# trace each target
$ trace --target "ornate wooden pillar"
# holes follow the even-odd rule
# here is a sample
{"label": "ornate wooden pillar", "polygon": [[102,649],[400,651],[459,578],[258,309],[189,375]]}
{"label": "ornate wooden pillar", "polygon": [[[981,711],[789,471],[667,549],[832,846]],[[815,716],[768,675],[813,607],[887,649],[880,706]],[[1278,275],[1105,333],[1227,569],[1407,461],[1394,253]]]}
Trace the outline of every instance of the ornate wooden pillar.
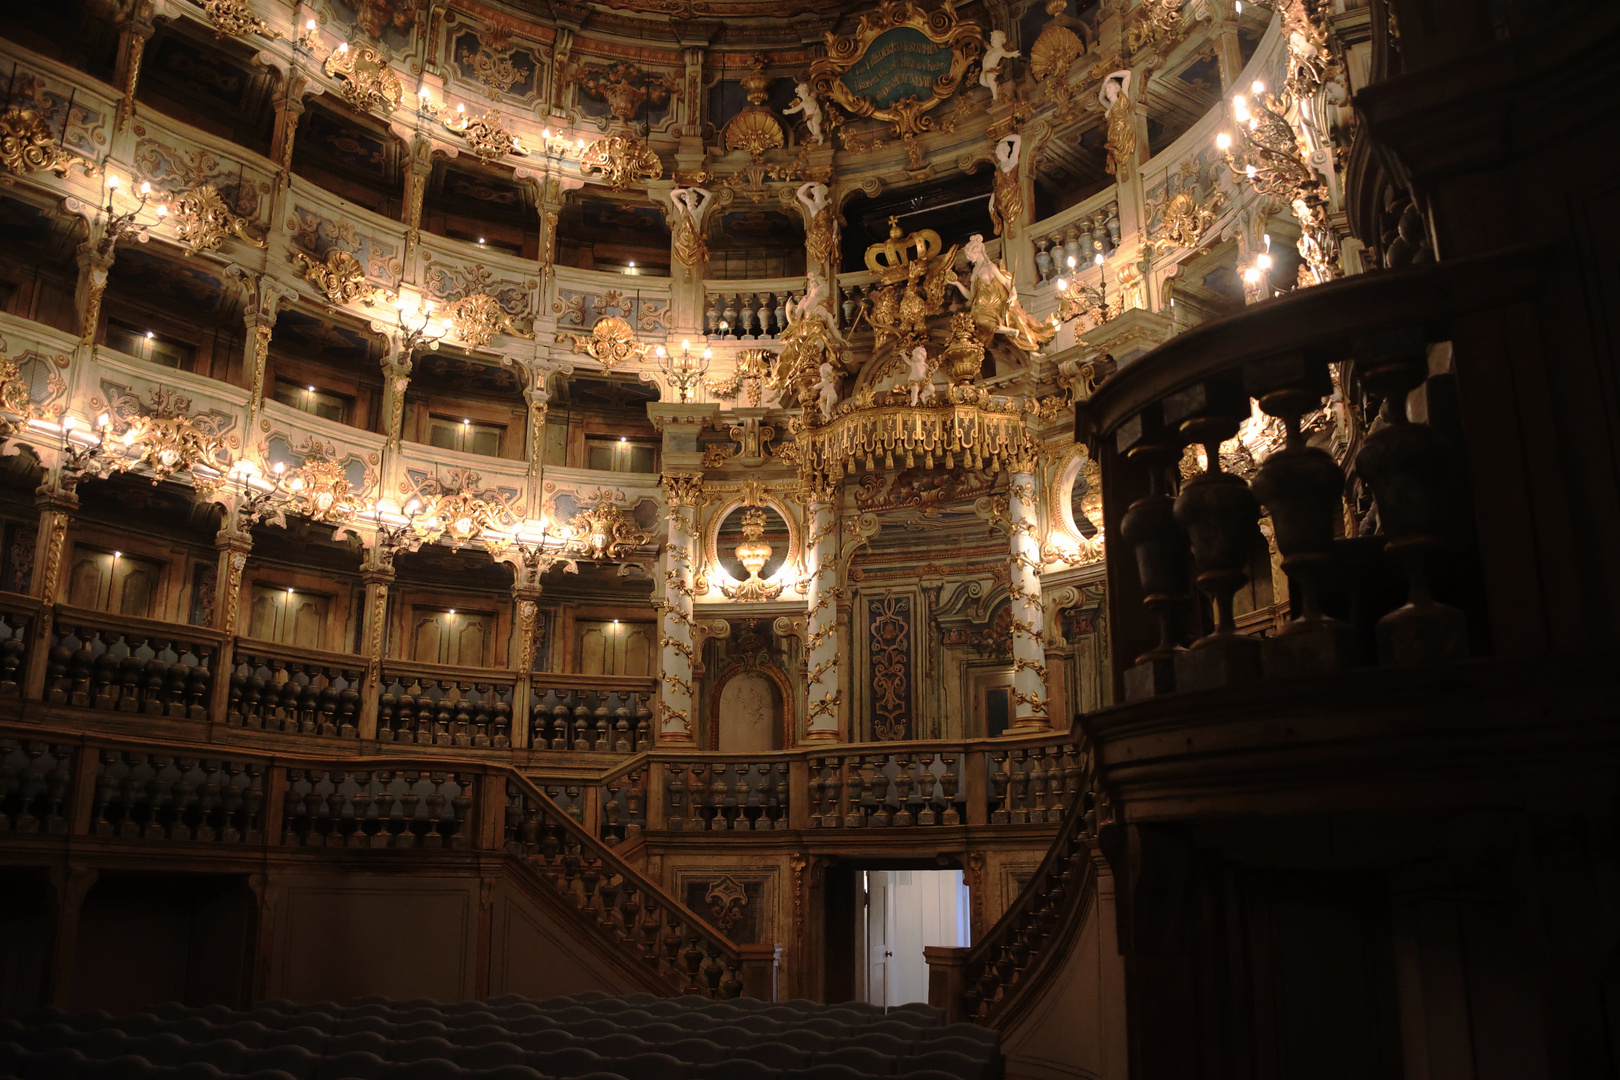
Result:
{"label": "ornate wooden pillar", "polygon": [[242,281],[248,290],[248,301],[244,309],[244,323],[247,333],[244,349],[242,378],[250,390],[247,448],[251,451],[264,397],[264,380],[273,328],[282,305],[293,301],[299,296],[295,288],[268,275],[255,273],[237,264],[232,264],[226,268],[227,275]]}
{"label": "ornate wooden pillar", "polygon": [[386,630],[389,590],[395,579],[394,556],[396,551],[381,537],[373,537],[365,552],[361,575],[364,586],[364,607],[362,631],[362,650],[367,664],[361,694],[361,713],[359,721],[359,735],[362,740],[377,739],[381,672],[386,645]]}
{"label": "ornate wooden pillar", "polygon": [[209,717],[215,723],[223,723],[228,709],[230,676],[234,663],[234,641],[240,630],[238,623],[245,567],[252,547],[252,535],[232,504],[226,504],[224,522],[215,539],[217,555],[214,601],[211,613],[211,626],[224,635],[215,667],[210,702]]}
{"label": "ornate wooden pillar", "polygon": [[30,594],[41,599],[34,647],[28,652],[24,686],[24,698],[37,700],[42,697],[54,626],[54,606],[60,602],[66,579],[64,564],[67,532],[80,502],[71,483],[64,483],[59,472],[55,477],[49,476],[36,492],[35,504],[40,512],[34,544]]}
{"label": "ornate wooden pillar", "polygon": [[694,585],[700,549],[697,534],[697,510],[702,498],[702,473],[666,474],[662,479],[668,513],[669,532],[663,563],[664,598],[660,605],[660,693],[657,743],[662,744],[691,745],[695,742],[694,639],[693,629]]}
{"label": "ornate wooden pillar", "polygon": [[277,196],[288,187],[293,152],[298,121],[305,109],[304,96],[309,84],[308,80],[295,66],[283,81],[281,89],[274,98],[275,118],[271,155],[278,164],[276,191]]}
{"label": "ornate wooden pillar", "polygon": [[77,248],[78,275],[75,298],[80,327],[79,352],[84,353],[93,347],[99,324],[99,315],[110,269],[114,262],[115,250],[111,244],[104,244],[99,234],[99,224],[92,223],[92,237]]}
{"label": "ornate wooden pillar", "polygon": [[413,137],[410,148],[410,155],[404,171],[405,188],[403,205],[406,240],[403,262],[407,279],[414,282],[413,265],[413,255],[419,242],[421,219],[427,184],[432,172],[433,141],[419,134]]}
{"label": "ornate wooden pillar", "polygon": [[120,25],[120,40],[114,77],[123,91],[116,112],[114,134],[121,134],[132,116],[144,49],[155,28],[153,22],[154,5],[152,0],[136,0]]}

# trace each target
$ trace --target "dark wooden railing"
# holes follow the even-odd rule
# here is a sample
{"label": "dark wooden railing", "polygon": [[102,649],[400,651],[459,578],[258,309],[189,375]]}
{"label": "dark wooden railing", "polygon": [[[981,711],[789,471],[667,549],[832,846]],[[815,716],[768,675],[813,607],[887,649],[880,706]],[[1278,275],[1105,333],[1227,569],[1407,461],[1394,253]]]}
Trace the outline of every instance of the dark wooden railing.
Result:
{"label": "dark wooden railing", "polygon": [[[1126,700],[1367,666],[1407,666],[1454,662],[1490,649],[1456,379],[1449,366],[1448,330],[1458,316],[1500,303],[1509,288],[1499,262],[1462,261],[1330,282],[1198,327],[1123,367],[1077,409],[1077,435],[1091,444],[1103,468],[1105,530],[1121,549],[1107,569],[1119,697]],[[1265,640],[1239,631],[1232,608],[1260,538],[1256,524],[1268,513],[1290,585],[1290,618]],[[1257,455],[1259,468],[1224,466],[1219,448],[1250,418],[1252,401],[1272,420],[1274,449]],[[1202,448],[1200,465],[1187,464],[1189,446]],[[1327,409],[1334,423],[1311,426]]]}
{"label": "dark wooden railing", "polygon": [[291,849],[322,848],[506,852],[536,887],[557,898],[636,969],[650,972],[671,992],[723,998],[774,992],[775,946],[738,946],[621,858],[527,778],[499,764],[455,765],[403,757],[333,760],[232,750],[224,755],[194,756],[145,741],[107,736],[51,739],[0,731],[0,832],[72,842],[76,836],[109,842],[206,844]]}
{"label": "dark wooden railing", "polygon": [[538,673],[531,677],[529,718],[530,728],[529,745],[537,751],[590,751],[628,754],[649,750],[653,747],[652,705],[657,693],[657,678],[616,676]]}

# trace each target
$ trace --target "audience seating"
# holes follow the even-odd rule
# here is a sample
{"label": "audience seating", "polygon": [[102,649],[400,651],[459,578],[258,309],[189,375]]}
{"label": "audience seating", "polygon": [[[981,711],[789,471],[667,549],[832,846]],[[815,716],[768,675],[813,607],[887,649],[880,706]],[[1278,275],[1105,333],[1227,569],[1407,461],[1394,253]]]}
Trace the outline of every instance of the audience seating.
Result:
{"label": "audience seating", "polygon": [[996,1034],[972,1024],[944,1024],[941,1012],[923,1004],[888,1009],[861,1004],[825,1006],[812,1003],[586,994],[543,1001],[512,997],[456,1004],[366,998],[349,1005],[268,1000],[247,1011],[165,1004],[135,1016],[114,1017],[102,1011],[71,1015],[52,1010],[0,1023],[0,1076],[42,1080],[345,1080],[865,1080],[1001,1080],[1003,1068]]}

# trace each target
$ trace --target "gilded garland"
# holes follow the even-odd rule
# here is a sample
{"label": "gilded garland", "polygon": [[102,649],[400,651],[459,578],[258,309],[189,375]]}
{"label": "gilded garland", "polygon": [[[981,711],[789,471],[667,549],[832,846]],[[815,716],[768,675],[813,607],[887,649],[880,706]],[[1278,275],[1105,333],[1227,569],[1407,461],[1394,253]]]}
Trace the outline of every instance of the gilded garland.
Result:
{"label": "gilded garland", "polygon": [[382,54],[369,45],[351,46],[345,43],[328,55],[322,67],[328,76],[340,81],[340,94],[351,106],[362,112],[381,112],[385,115],[398,107],[404,95],[400,80]]}

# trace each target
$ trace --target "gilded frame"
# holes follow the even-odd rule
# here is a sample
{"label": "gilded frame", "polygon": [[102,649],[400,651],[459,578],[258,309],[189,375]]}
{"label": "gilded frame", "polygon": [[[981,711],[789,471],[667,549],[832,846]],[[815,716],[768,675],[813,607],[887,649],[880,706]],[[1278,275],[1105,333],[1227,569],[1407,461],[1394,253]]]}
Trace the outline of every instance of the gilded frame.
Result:
{"label": "gilded frame", "polygon": [[[914,136],[932,129],[932,119],[923,115],[951,97],[959,86],[969,66],[983,54],[982,29],[975,23],[959,21],[952,0],[947,0],[938,11],[926,12],[913,0],[885,0],[876,11],[864,13],[852,35],[824,34],[828,54],[812,63],[807,77],[814,94],[831,100],[856,117],[870,117],[893,124],[897,136]],[[870,100],[856,95],[842,80],[842,76],[863,59],[873,43],[884,34],[900,28],[914,28],[936,44],[952,49],[953,55],[950,71],[934,80],[932,95],[925,100],[910,95],[882,108]]]}

